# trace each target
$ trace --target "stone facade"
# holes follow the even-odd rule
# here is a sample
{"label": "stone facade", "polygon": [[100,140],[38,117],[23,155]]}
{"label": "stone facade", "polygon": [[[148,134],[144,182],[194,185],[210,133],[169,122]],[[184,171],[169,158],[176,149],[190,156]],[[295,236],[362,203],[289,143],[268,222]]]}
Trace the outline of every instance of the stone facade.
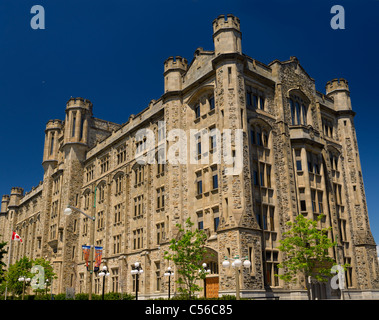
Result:
{"label": "stone facade", "polygon": [[[157,100],[152,100],[147,108],[136,115],[131,115],[126,123],[118,124],[94,118],[92,102],[82,98],[71,98],[67,103],[65,120],[51,120],[47,123],[43,159],[44,177],[38,186],[26,194],[22,188],[12,188],[10,194],[2,197],[0,220],[1,240],[9,241],[13,229],[23,238],[23,243],[15,243],[11,263],[24,256],[32,258],[43,257],[52,262],[58,278],[53,284],[53,293],[59,293],[73,287],[78,292],[88,292],[90,278],[86,268],[81,246],[91,244],[91,231],[94,227],[94,244],[103,247],[103,262],[110,272],[105,291],[134,292],[136,283],[130,272],[135,261],[140,262],[144,270],[139,283],[140,297],[150,298],[168,295],[167,280],[163,275],[169,264],[163,257],[169,241],[177,234],[177,223],[183,224],[188,217],[208,234],[207,247],[210,254],[205,260],[211,270],[207,278],[217,278],[219,295],[235,293],[235,273],[222,267],[225,257],[248,257],[253,265],[239,273],[242,296],[279,296],[283,299],[300,299],[306,297],[303,278],[296,284],[286,284],[274,276],[278,271],[277,265],[283,258],[277,247],[288,222],[301,213],[311,219],[322,213],[326,215],[319,227],[332,227],[329,237],[338,240],[338,246],[329,253],[340,263],[351,264],[346,273],[347,289],[344,298],[378,298],[379,283],[376,245],[371,235],[352,108],[348,83],[343,79],[335,79],[327,83],[325,94],[315,90],[315,81],[306,73],[295,56],[286,61],[274,61],[266,65],[242,53],[240,22],[236,16],[219,16],[213,22],[214,52],[197,48],[191,63],[182,57],[168,58],[164,63],[164,94]],[[178,144],[173,131],[181,128],[188,138],[190,130],[232,129],[231,151],[242,158],[242,171],[226,174],[233,164],[216,161],[221,145],[219,137],[196,140],[195,152],[191,153],[191,145]],[[176,163],[169,161],[140,164],[136,155],[144,155],[152,151],[154,159],[170,159],[183,152],[187,158],[194,155],[196,162]],[[316,296],[338,298],[338,293],[326,286],[313,289]],[[141,128],[153,133],[156,142],[151,146],[136,136]],[[68,204],[95,218],[94,222],[78,212],[66,217],[63,213]],[[96,273],[93,278],[93,292],[100,292],[102,282]],[[242,151],[238,154],[236,130],[242,130]]]}

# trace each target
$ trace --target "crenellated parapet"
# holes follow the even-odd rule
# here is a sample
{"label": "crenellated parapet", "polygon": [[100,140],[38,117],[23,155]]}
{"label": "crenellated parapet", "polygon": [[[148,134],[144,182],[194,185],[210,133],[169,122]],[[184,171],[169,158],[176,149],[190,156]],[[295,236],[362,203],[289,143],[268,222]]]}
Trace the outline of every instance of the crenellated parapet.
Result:
{"label": "crenellated parapet", "polygon": [[2,198],[1,205],[1,209],[0,213],[4,213],[7,212],[8,208],[8,205],[10,201],[10,196],[8,195],[3,195]]}
{"label": "crenellated parapet", "polygon": [[23,197],[24,191],[24,189],[20,187],[12,187],[11,189],[10,200],[8,206],[9,207],[18,206],[22,197]]}
{"label": "crenellated parapet", "polygon": [[66,105],[67,109],[72,108],[81,108],[86,109],[91,112],[92,112],[93,105],[91,101],[87,99],[85,99],[81,97],[72,98],[74,97],[72,97],[67,101]]}
{"label": "crenellated parapet", "polygon": [[326,93],[327,95],[332,92],[338,90],[340,90],[349,91],[348,82],[346,79],[341,78],[339,79],[334,79],[330,81],[327,82],[326,87]]}
{"label": "crenellated parapet", "polygon": [[179,71],[186,72],[188,67],[188,63],[187,59],[180,56],[176,56],[175,59],[172,57],[167,58],[164,63],[164,73],[166,73],[169,71]]}
{"label": "crenellated parapet", "polygon": [[213,33],[216,34],[219,30],[224,29],[234,29],[240,31],[240,19],[231,14],[227,14],[226,16],[224,15],[220,15],[215,19],[213,21]]}
{"label": "crenellated parapet", "polygon": [[342,78],[338,79],[334,79],[326,83],[326,95],[334,100],[334,107],[336,111],[351,111],[352,109],[350,97],[350,93],[348,85],[348,81]]}
{"label": "crenellated parapet", "polygon": [[165,80],[164,84],[165,92],[175,91],[182,90],[182,85],[183,80],[182,78],[183,74],[187,71],[188,65],[187,59],[176,55],[175,59],[172,57],[167,58],[164,63],[164,76]]}
{"label": "crenellated parapet", "polygon": [[231,53],[242,53],[241,43],[242,35],[240,29],[240,19],[231,14],[226,15],[228,16],[222,15],[218,16],[213,22],[213,36],[215,51],[216,56],[220,54]]}

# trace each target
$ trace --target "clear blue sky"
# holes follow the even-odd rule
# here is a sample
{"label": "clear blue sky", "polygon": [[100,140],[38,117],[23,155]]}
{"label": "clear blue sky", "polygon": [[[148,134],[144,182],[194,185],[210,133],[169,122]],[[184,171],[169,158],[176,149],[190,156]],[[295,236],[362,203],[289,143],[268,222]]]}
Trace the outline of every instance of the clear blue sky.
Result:
{"label": "clear blue sky", "polygon": [[[0,194],[9,194],[11,186],[19,186],[28,191],[43,179],[42,159],[45,124],[50,119],[64,119],[65,102],[71,97],[80,96],[91,100],[94,105],[94,116],[119,123],[126,122],[130,114],[137,113],[146,107],[151,99],[158,99],[163,92],[163,63],[166,57],[180,55],[191,61],[196,48],[202,47],[206,50],[213,50],[212,31],[212,22],[218,15],[231,13],[240,18],[243,37],[242,48],[244,53],[267,64],[275,59],[286,60],[295,55],[307,72],[316,80],[316,89],[324,93],[326,81],[342,76],[349,81],[353,108],[358,113],[355,119],[371,227],[376,241],[379,245],[379,203],[378,182],[379,133],[377,122],[379,118],[378,86],[379,58],[379,0],[307,1],[284,0],[280,1],[228,0],[209,1],[199,0],[162,1],[88,0],[21,0],[23,1],[0,1],[0,116],[1,153],[0,158]],[[330,10],[334,4],[344,5],[346,30],[333,30],[330,26],[331,15]],[[45,8],[46,30],[34,30],[30,27],[31,7],[37,4]]]}

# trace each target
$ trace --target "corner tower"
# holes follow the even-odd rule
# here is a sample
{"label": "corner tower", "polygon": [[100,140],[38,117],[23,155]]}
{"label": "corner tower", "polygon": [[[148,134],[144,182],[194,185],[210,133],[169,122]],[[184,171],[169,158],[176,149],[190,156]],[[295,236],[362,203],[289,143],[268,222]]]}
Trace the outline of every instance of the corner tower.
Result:
{"label": "corner tower", "polygon": [[70,143],[78,143],[86,145],[88,142],[88,133],[89,121],[92,116],[92,105],[91,101],[78,97],[80,98],[70,98],[66,105],[66,112],[65,127],[64,142],[65,144]]}
{"label": "corner tower", "polygon": [[3,195],[2,198],[1,204],[1,208],[0,213],[6,213],[8,209],[8,206],[10,199],[9,195]]}
{"label": "corner tower", "polygon": [[53,163],[54,168],[56,166],[58,159],[58,151],[59,147],[58,143],[58,139],[61,134],[62,126],[62,120],[49,120],[46,126],[45,133],[45,139],[43,159],[43,165],[46,172],[47,163]]}
{"label": "corner tower", "polygon": [[[355,113],[352,108],[348,83],[345,79],[334,79],[326,84],[326,95],[334,100],[334,108],[337,113],[338,129],[338,134],[342,147],[340,159],[344,168],[344,177],[347,186],[346,197],[347,211],[351,222],[350,231],[353,242],[353,254],[351,258],[354,272],[355,274],[352,278],[353,286],[359,289],[375,289],[379,287],[377,272],[379,269],[375,241],[372,235],[369,223],[367,203],[365,193],[362,170],[354,121]],[[342,247],[343,243],[339,240],[338,247]],[[339,218],[343,219],[343,215]],[[340,261],[345,263],[347,261]]]}
{"label": "corner tower", "polygon": [[336,111],[347,110],[352,110],[351,102],[350,97],[350,93],[348,85],[348,81],[342,78],[338,79],[334,79],[326,83],[326,92],[327,96],[332,98],[334,101],[334,103]]}
{"label": "corner tower", "polygon": [[242,34],[240,30],[240,19],[233,15],[229,14],[227,16],[221,15],[216,18],[213,22],[213,36],[215,51],[216,56],[220,54],[229,53],[242,53],[241,41],[242,39]]}
{"label": "corner tower", "polygon": [[168,92],[179,91],[182,89],[182,76],[186,73],[188,66],[187,61],[185,58],[178,56],[174,57],[170,57],[164,61],[164,93]]}

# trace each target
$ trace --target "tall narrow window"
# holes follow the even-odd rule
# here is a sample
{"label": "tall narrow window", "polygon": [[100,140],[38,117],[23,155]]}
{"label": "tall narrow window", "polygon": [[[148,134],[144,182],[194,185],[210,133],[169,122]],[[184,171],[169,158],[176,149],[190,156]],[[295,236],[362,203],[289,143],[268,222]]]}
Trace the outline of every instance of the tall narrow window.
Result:
{"label": "tall narrow window", "polygon": [[54,132],[51,137],[51,142],[50,151],[50,155],[52,155],[54,150]]}
{"label": "tall narrow window", "polygon": [[84,124],[84,120],[85,120],[83,116],[82,117],[81,121],[80,134],[80,139],[84,138],[83,137],[83,132]]}
{"label": "tall narrow window", "polygon": [[203,188],[202,183],[202,174],[201,172],[197,172],[196,175],[197,192],[197,195],[201,195],[203,193],[202,186]]}
{"label": "tall narrow window", "polygon": [[213,209],[214,225],[214,231],[217,231],[219,223],[219,208],[217,207]]}
{"label": "tall narrow window", "polygon": [[291,116],[291,124],[294,125],[307,125],[307,105],[300,97],[296,96],[292,96],[289,100]]}
{"label": "tall narrow window", "polygon": [[291,116],[291,124],[294,125],[295,125],[295,108],[293,100],[291,98],[290,102]]}
{"label": "tall narrow window", "polygon": [[204,228],[203,218],[203,214],[202,212],[198,212],[197,214],[198,226],[198,230],[203,230]]}
{"label": "tall narrow window", "polygon": [[76,117],[74,114],[73,118],[72,127],[72,137],[76,136],[75,135],[76,125]]}
{"label": "tall narrow window", "polygon": [[197,104],[195,107],[195,114],[196,118],[199,118],[200,116],[200,104]]}
{"label": "tall narrow window", "polygon": [[212,185],[213,189],[217,189],[218,187],[218,180],[217,167],[212,167]]}
{"label": "tall narrow window", "polygon": [[211,110],[215,109],[215,103],[213,95],[209,100],[210,107],[210,111]]}

